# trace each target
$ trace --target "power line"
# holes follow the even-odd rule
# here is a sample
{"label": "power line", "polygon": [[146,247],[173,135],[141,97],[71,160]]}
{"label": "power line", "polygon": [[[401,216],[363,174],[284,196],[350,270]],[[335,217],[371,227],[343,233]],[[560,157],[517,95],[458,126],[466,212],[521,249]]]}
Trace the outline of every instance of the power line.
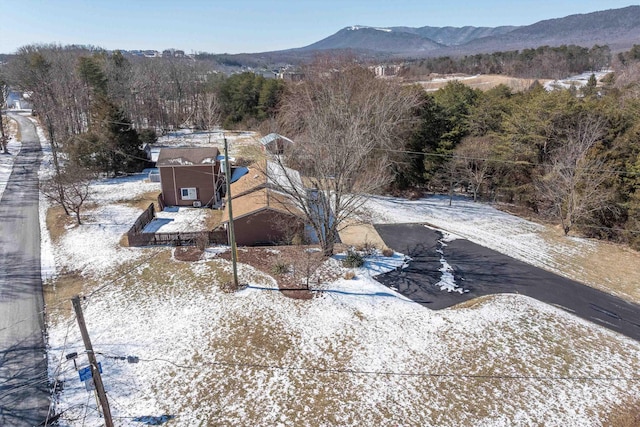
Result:
{"label": "power line", "polygon": [[[478,157],[464,156],[457,154],[450,154],[405,150],[386,148],[375,148],[375,150],[396,153],[421,155],[431,157],[437,157],[449,159],[472,160],[496,163],[501,163],[517,165],[532,166],[544,166],[544,163],[536,163],[526,160],[513,160]],[[640,172],[635,172],[623,170],[617,170],[597,168],[582,168],[577,166],[573,167],[568,166],[566,169],[575,170],[580,170],[613,174],[622,175],[636,176],[640,175]]]}
{"label": "power line", "polygon": [[[483,374],[467,374],[420,372],[411,371],[407,372],[366,370],[345,368],[329,368],[294,366],[288,365],[233,362],[220,361],[202,362],[196,365],[184,365],[176,363],[167,359],[159,358],[147,359],[139,358],[139,362],[155,362],[159,361],[173,365],[179,368],[196,370],[206,367],[214,366],[236,368],[251,368],[267,370],[300,371],[331,374],[346,374],[380,376],[417,377],[445,378],[464,379],[484,379],[491,380],[495,379],[506,380],[532,380],[555,381],[640,381],[640,376],[625,377],[619,376],[563,376],[541,375],[505,375]],[[115,358],[122,359],[122,356],[106,356]]]}

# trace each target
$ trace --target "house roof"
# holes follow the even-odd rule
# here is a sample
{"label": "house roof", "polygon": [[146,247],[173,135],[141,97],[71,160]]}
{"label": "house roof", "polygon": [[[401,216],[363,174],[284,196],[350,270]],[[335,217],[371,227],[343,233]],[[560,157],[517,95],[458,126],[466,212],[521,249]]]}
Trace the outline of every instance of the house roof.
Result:
{"label": "house roof", "polygon": [[263,160],[250,166],[247,173],[239,179],[231,184],[231,193],[233,198],[238,197],[261,188],[288,189],[296,188],[301,190],[304,188],[302,180],[298,171],[283,166],[276,162]]}
{"label": "house roof", "polygon": [[[233,198],[232,203],[234,219],[238,219],[266,209],[274,210],[291,215],[301,216],[302,212],[297,208],[292,200],[288,196],[268,188],[264,188]],[[222,214],[221,223],[228,222],[228,204]]]}
{"label": "house roof", "polygon": [[159,167],[166,166],[179,166],[202,165],[210,165],[216,163],[219,151],[216,147],[191,147],[187,148],[162,148],[159,153],[156,165]]}
{"label": "house roof", "polygon": [[[238,218],[265,209],[270,209],[294,215],[303,215],[291,197],[278,191],[278,188],[295,188],[303,189],[302,181],[298,172],[274,162],[264,160],[249,167],[248,172],[237,181],[231,184],[231,189],[234,218]],[[228,222],[228,211],[226,205],[222,217],[222,222]]]}
{"label": "house roof", "polygon": [[292,140],[284,136],[280,135],[276,133],[270,133],[259,140],[262,145],[267,145],[272,142],[276,140],[281,139],[290,143],[295,143]]}

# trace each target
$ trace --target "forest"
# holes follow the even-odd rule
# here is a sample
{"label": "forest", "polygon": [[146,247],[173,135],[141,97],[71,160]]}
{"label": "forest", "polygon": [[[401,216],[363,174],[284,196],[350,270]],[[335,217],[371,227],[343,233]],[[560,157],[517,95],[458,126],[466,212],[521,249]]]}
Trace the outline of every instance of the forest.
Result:
{"label": "forest", "polygon": [[[613,56],[607,46],[595,46],[590,49],[566,46],[461,58],[438,58],[409,65],[403,73],[436,72],[501,73],[532,78],[557,78],[589,70],[612,69],[599,83],[593,77],[585,87],[548,91],[536,83],[524,91],[514,92],[504,85],[482,92],[455,81],[432,94],[399,80],[385,81],[387,94],[400,93],[412,102],[401,107],[402,117],[387,107],[385,119],[403,123],[394,137],[370,149],[361,166],[388,164],[384,185],[368,191],[407,194],[414,192],[464,193],[475,199],[509,204],[560,226],[564,232],[620,242],[640,250],[640,46]],[[158,134],[185,127],[200,129],[255,129],[263,132],[278,131],[296,140],[321,144],[323,131],[310,135],[307,127],[316,117],[307,113],[325,98],[339,95],[317,85],[321,79],[341,72],[333,61],[316,60],[316,73],[306,72],[307,79],[316,78],[315,84],[268,79],[248,71],[228,76],[216,71],[211,62],[186,58],[139,58],[89,47],[46,45],[23,46],[13,58],[0,67],[1,83],[30,94],[37,115],[53,146],[56,175],[45,189],[54,199],[72,198],[73,187],[99,174],[111,176],[140,170],[144,162],[141,144],[155,141]],[[358,94],[344,99],[357,111],[370,111],[371,120],[358,120],[358,128],[348,127],[336,113],[324,125],[344,130],[338,140],[349,145],[349,135],[365,135],[373,129],[388,129],[375,121],[376,109],[366,103],[402,102],[398,97],[367,97],[367,88],[381,88],[374,75],[359,64],[350,64],[364,71],[351,74],[358,84],[345,79],[340,84],[358,87]],[[312,102],[305,112],[296,101],[302,99]],[[318,91],[302,97],[305,89]],[[365,145],[367,138],[353,138]],[[353,175],[352,184],[363,178]],[[329,105],[341,107],[334,99]],[[67,203],[73,213],[73,201]]]}

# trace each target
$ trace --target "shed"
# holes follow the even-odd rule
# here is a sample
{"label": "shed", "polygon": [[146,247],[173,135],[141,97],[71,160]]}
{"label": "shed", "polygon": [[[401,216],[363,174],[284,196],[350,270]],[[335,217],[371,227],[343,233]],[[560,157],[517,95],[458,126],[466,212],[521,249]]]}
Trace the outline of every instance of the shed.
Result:
{"label": "shed", "polygon": [[288,147],[294,143],[291,139],[276,133],[271,133],[260,139],[264,151],[271,154],[279,155],[283,154]]}
{"label": "shed", "polygon": [[193,148],[161,148],[156,165],[159,170],[162,193],[165,205],[170,206],[217,206],[221,199],[221,191],[224,181],[220,173],[220,164],[217,159],[219,152],[216,147],[197,147]]}

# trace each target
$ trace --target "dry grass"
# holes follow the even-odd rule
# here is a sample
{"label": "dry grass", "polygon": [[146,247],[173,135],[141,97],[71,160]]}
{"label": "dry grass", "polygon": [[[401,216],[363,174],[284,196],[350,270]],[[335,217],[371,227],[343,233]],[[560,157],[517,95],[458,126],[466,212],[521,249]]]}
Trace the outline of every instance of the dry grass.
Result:
{"label": "dry grass", "polygon": [[152,203],[154,204],[154,208],[158,211],[159,207],[157,202],[159,193],[155,190],[136,196],[136,197],[125,202],[129,206],[144,210]]}
{"label": "dry grass", "polygon": [[48,210],[46,216],[46,225],[51,237],[53,244],[58,243],[68,227],[72,226],[75,222],[74,218],[65,214],[63,208],[57,205],[52,205]]}
{"label": "dry grass", "polygon": [[375,246],[376,248],[383,249],[387,248],[384,242],[375,229],[372,224],[364,224],[353,222],[351,222],[339,232],[340,240],[345,244],[349,246],[358,247],[369,245]]}
{"label": "dry grass", "polygon": [[184,246],[174,248],[174,259],[181,261],[190,262],[199,261],[203,255],[203,251],[196,247]]}
{"label": "dry grass", "polygon": [[3,115],[2,118],[6,137],[7,135],[10,139],[12,137],[19,141],[21,140],[20,128],[15,120],[9,118]]}
{"label": "dry grass", "polygon": [[248,165],[266,159],[265,154],[260,145],[245,145],[238,148],[237,156],[240,161],[239,163],[243,165]]}
{"label": "dry grass", "polygon": [[607,411],[607,413],[602,416],[603,421],[602,426],[605,427],[636,427],[640,426],[640,400],[629,399],[614,406]]}
{"label": "dry grass", "polygon": [[[580,244],[580,249],[568,253],[556,255],[556,260],[562,267],[563,274],[573,279],[607,292],[612,293],[626,300],[640,304],[640,253],[622,245],[595,240],[588,250],[584,250],[584,245]],[[575,245],[584,242],[583,238],[577,243],[564,236],[561,230],[553,227],[547,227],[547,232],[541,236],[550,244]]]}

